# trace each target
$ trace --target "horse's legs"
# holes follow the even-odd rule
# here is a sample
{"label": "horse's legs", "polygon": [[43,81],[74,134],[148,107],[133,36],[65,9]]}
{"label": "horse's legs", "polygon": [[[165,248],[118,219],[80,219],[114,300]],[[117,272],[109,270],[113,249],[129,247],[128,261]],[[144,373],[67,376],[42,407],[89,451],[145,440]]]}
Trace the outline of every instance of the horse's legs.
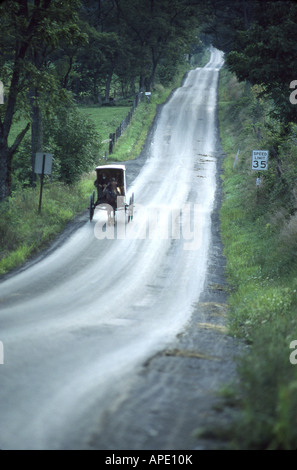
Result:
{"label": "horse's legs", "polygon": [[108,225],[111,225],[111,210],[109,209],[107,210],[108,220]]}

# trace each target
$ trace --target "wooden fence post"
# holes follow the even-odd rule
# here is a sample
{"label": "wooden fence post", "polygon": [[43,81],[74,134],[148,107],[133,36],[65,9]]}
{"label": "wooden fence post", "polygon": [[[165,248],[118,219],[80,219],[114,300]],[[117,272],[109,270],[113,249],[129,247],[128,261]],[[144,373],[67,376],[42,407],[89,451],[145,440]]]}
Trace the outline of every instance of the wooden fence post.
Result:
{"label": "wooden fence post", "polygon": [[111,154],[113,150],[113,135],[114,134],[110,133],[109,138],[109,154]]}
{"label": "wooden fence post", "polygon": [[132,107],[129,112],[128,114],[117,129],[115,133],[110,133],[109,138],[109,154],[113,153],[113,148],[115,143],[121,135],[122,135],[126,128],[128,126],[132,119],[133,114],[141,101],[143,100],[144,95],[143,93],[139,93],[135,96]]}

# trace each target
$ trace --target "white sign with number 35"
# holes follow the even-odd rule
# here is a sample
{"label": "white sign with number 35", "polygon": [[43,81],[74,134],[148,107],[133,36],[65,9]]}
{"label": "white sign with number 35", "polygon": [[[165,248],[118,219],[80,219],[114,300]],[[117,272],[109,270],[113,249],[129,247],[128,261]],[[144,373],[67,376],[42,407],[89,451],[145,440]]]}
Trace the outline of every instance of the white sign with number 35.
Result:
{"label": "white sign with number 35", "polygon": [[252,157],[252,170],[259,171],[267,170],[268,168],[268,161],[269,151],[267,150],[253,150]]}

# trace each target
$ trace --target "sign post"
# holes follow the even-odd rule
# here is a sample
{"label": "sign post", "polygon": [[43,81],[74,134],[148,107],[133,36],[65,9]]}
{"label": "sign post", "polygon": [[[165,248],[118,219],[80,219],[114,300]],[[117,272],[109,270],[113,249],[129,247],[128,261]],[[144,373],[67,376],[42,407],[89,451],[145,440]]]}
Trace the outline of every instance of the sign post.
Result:
{"label": "sign post", "polygon": [[240,150],[238,149],[236,157],[233,165],[233,170],[236,164],[237,160]]}
{"label": "sign post", "polygon": [[35,164],[35,173],[40,174],[40,182],[41,180],[40,192],[39,205],[38,212],[40,215],[41,211],[42,195],[43,189],[43,185],[44,175],[47,174],[51,174],[52,170],[52,159],[53,155],[52,154],[40,153],[36,153]]}

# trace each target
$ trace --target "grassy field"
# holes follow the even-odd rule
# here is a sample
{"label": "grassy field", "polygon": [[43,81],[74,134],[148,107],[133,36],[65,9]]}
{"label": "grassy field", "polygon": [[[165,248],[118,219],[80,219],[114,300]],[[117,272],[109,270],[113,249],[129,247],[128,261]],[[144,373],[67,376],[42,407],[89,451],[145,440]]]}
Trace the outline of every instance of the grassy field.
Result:
{"label": "grassy field", "polygon": [[[220,104],[219,108],[220,128],[223,147],[227,155],[225,159],[223,181],[224,198],[221,211],[221,229],[227,263],[227,274],[230,288],[229,303],[229,328],[232,335],[242,338],[248,346],[246,355],[239,361],[239,372],[240,384],[234,388],[234,400],[239,399],[243,415],[233,430],[234,445],[238,448],[255,449],[296,449],[297,435],[297,366],[290,362],[291,350],[290,345],[297,337],[297,218],[288,186],[279,178],[275,160],[271,151],[268,171],[259,173],[251,171],[251,157],[253,149],[267,149],[278,148],[280,159],[284,161],[287,177],[293,181],[296,170],[292,162],[296,161],[295,130],[286,141],[278,140],[277,125],[269,116],[270,104],[257,99],[255,89],[237,82],[233,76],[223,69],[220,82]],[[255,186],[257,176],[261,177],[262,182],[260,187]],[[238,149],[240,150],[236,165],[235,160]]]}
{"label": "grassy field", "polygon": [[[100,136],[102,142],[108,140],[110,133],[114,133],[121,122],[127,115],[130,111],[130,107],[123,106],[95,107],[80,106],[79,110],[84,116],[94,122],[96,129]],[[105,151],[108,152],[108,144],[103,142],[102,147],[102,155],[104,155]]]}
{"label": "grassy field", "polygon": [[[120,125],[121,121],[125,118],[131,108],[127,106],[110,106],[106,107],[90,106],[80,106],[78,109],[85,117],[90,119],[94,122],[96,129],[103,140],[108,139],[111,132],[115,132],[116,128]],[[25,127],[26,123],[25,119],[21,119],[16,121],[11,131],[9,138],[9,144],[12,144],[13,141],[18,134]]]}
{"label": "grassy field", "polygon": [[156,104],[162,102],[168,95],[168,90],[162,89],[161,94],[157,91],[154,95],[152,101],[149,105],[145,102],[140,103],[133,115],[132,121],[115,145],[113,149],[113,153],[109,156],[109,143],[107,141],[111,133],[115,133],[121,122],[129,113],[131,107],[118,107],[114,106],[102,108],[86,107],[79,107],[80,112],[94,122],[96,129],[99,133],[102,142],[101,153],[101,157],[106,154],[108,159],[115,161],[122,161],[135,158],[140,152],[146,137],[148,129],[152,122],[156,111]]}
{"label": "grassy field", "polygon": [[126,116],[131,108],[129,107],[114,106],[106,107],[96,107],[80,106],[79,111],[84,115],[89,118],[95,123],[97,132],[102,136],[102,140],[109,139],[109,134],[115,130]]}

